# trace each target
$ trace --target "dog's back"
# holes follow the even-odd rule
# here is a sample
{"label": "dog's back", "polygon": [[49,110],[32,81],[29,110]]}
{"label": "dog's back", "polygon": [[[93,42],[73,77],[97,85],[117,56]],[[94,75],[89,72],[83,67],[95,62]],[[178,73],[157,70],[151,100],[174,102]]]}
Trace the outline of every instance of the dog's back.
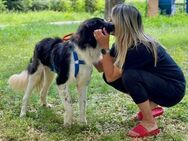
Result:
{"label": "dog's back", "polygon": [[[69,74],[70,65],[71,57],[71,53],[73,52],[74,48],[73,44],[72,44],[69,42],[63,42],[61,38],[44,38],[36,44],[33,54],[33,57],[31,58],[29,63],[27,69],[22,72],[19,74],[15,74],[10,77],[8,81],[9,85],[15,90],[25,90],[27,86],[28,76],[34,74],[38,69],[40,64],[41,65],[48,67],[51,71],[55,72],[55,73],[60,76],[57,76],[56,83],[59,84],[59,83],[63,84],[68,80]],[[39,85],[43,85],[42,82],[39,82],[38,85],[39,87],[36,89],[40,89],[41,86]],[[38,80],[42,81],[43,77]]]}
{"label": "dog's back", "polygon": [[51,65],[51,59],[52,51],[57,47],[55,46],[63,41],[59,38],[45,38],[43,39],[36,44],[34,51],[33,56],[29,64],[27,69],[28,69],[29,74],[33,74],[36,70],[39,64],[39,62],[46,66],[51,67],[49,68],[53,67]]}

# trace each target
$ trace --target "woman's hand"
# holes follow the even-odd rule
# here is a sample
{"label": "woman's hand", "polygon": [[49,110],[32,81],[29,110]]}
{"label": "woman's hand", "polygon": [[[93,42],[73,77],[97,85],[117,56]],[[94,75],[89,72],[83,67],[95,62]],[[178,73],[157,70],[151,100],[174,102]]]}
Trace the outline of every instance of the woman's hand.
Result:
{"label": "woman's hand", "polygon": [[109,49],[109,34],[107,32],[105,28],[101,29],[98,29],[94,31],[94,36],[97,41],[98,44],[100,48]]}

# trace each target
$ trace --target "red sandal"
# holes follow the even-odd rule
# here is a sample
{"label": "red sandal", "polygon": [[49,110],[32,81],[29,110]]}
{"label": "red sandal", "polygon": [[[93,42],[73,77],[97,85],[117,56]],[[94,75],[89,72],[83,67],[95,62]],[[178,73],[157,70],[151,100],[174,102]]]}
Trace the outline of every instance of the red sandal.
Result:
{"label": "red sandal", "polygon": [[[152,113],[153,117],[157,117],[163,114],[164,113],[164,109],[161,107],[157,107],[153,109],[152,108]],[[141,112],[138,112],[136,117],[135,118],[135,119],[140,120],[144,119],[143,118],[143,116]]]}
{"label": "red sandal", "polygon": [[139,123],[136,127],[131,130],[132,131],[136,133],[137,135],[134,134],[134,136],[130,131],[128,134],[129,137],[136,138],[142,138],[150,136],[152,136],[156,135],[160,133],[160,129],[158,129],[158,128],[151,131],[149,131],[144,127],[140,124]]}

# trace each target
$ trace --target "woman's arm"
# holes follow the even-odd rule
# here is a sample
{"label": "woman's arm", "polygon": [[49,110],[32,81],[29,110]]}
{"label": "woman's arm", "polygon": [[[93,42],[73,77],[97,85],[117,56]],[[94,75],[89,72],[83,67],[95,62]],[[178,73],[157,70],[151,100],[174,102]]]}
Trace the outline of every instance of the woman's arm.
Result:
{"label": "woman's arm", "polygon": [[102,61],[103,69],[107,82],[111,82],[119,78],[119,76],[120,78],[122,74],[122,70],[115,66],[114,67],[113,59],[110,55],[109,53],[105,55],[103,55],[103,57]]}
{"label": "woman's arm", "polygon": [[94,64],[93,64],[98,71],[99,72],[103,72],[103,68],[102,61],[101,59],[100,61]]}
{"label": "woman's arm", "polygon": [[[104,55],[103,56],[102,63],[103,71],[105,75],[107,81],[110,82],[111,82],[119,78],[122,74],[122,70],[115,66],[114,65],[114,61],[112,57],[111,57],[109,53],[108,53]],[[102,33],[102,31],[103,30],[99,29],[94,31],[94,35],[100,47],[105,49],[109,49],[109,36],[105,29],[104,28]],[[103,35],[103,31],[104,33]]]}

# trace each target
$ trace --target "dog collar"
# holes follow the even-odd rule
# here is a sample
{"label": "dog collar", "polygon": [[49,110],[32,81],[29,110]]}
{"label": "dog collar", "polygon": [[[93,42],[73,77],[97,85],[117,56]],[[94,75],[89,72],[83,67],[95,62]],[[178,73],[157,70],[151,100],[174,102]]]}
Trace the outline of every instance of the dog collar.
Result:
{"label": "dog collar", "polygon": [[79,60],[77,53],[74,51],[73,52],[74,61],[75,69],[75,73],[74,74],[75,78],[76,78],[79,72],[79,65],[81,64],[85,64],[85,61],[83,60]]}

